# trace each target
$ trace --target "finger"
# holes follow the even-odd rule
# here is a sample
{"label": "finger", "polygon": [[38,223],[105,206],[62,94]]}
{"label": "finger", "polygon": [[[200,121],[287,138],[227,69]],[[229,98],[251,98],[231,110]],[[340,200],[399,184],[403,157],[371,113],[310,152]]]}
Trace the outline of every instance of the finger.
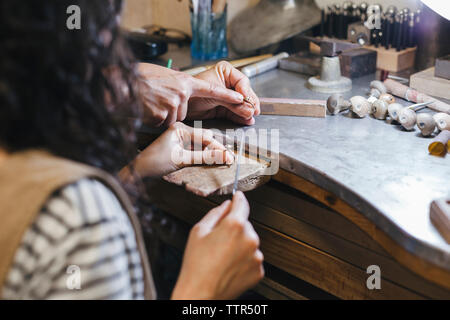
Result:
{"label": "finger", "polygon": [[231,212],[227,215],[226,219],[231,218],[237,219],[242,221],[244,220],[248,220],[249,212],[249,205],[247,200],[243,193],[241,191],[237,191],[233,196],[230,211]]}
{"label": "finger", "polygon": [[[201,152],[203,164],[214,165],[212,164],[219,165],[224,165],[222,164],[231,165],[234,161],[234,157],[232,153],[230,151],[226,150],[219,150],[217,149],[213,150],[207,149]],[[196,152],[200,152],[198,151],[193,151]]]}
{"label": "finger", "polygon": [[237,104],[230,104],[225,102],[221,102],[220,105],[224,107],[234,114],[241,118],[246,119],[250,119],[254,116],[255,110],[251,105],[247,103]]}
{"label": "finger", "polygon": [[182,161],[181,166],[195,165],[206,164],[211,165],[215,164],[216,165],[221,165],[225,164],[229,165],[233,163],[234,159],[233,155],[227,150],[211,150],[208,149],[200,151],[195,151],[183,150]]}
{"label": "finger", "polygon": [[257,260],[257,261],[262,263],[264,260],[264,256],[262,252],[258,249],[257,251],[256,249],[255,256],[255,260]]}
{"label": "finger", "polygon": [[171,107],[173,108],[169,108],[168,114],[164,122],[164,126],[167,127],[168,127],[173,124],[177,121],[177,109],[179,108],[175,108]]}
{"label": "finger", "polygon": [[182,121],[186,118],[188,106],[188,99],[186,99],[184,98],[180,103],[180,105],[177,112],[177,121]]}
{"label": "finger", "polygon": [[192,87],[192,93],[191,97],[197,97],[212,98],[229,103],[234,104],[242,104],[244,97],[240,93],[230,89],[225,88],[211,82],[195,78],[192,78],[191,81],[193,82]]}
{"label": "finger", "polygon": [[216,139],[212,138],[213,139],[203,139],[203,141],[202,142],[204,147],[210,150],[226,150],[226,147]]}
{"label": "finger", "polygon": [[223,75],[227,87],[233,88],[244,96],[244,98],[249,98],[251,102],[251,105],[254,110],[255,115],[260,115],[260,103],[259,99],[253,90],[250,82],[249,78],[240,71],[232,66],[230,63],[222,61],[216,65],[216,69],[218,73]]}
{"label": "finger", "polygon": [[254,260],[257,264],[258,268],[256,274],[255,273],[256,278],[256,282],[259,282],[263,277],[264,279],[265,273],[264,266],[263,261],[264,263],[264,257],[263,253],[259,250],[255,251]]}
{"label": "finger", "polygon": [[[207,148],[212,150],[216,149],[221,150],[226,150],[225,146],[214,138],[214,132],[211,130],[199,128],[194,128],[186,125],[183,127],[189,134],[189,139],[196,145],[200,145]],[[184,142],[189,142],[188,140]]]}
{"label": "finger", "polygon": [[252,117],[248,119],[243,118],[232,112],[228,110],[226,110],[225,117],[226,118],[238,124],[249,126],[254,124],[255,123],[255,119]]}
{"label": "finger", "polygon": [[150,120],[153,125],[153,126],[158,127],[162,126],[165,122],[167,118],[168,114],[168,111],[165,109],[159,109],[157,114],[150,118],[152,120]]}
{"label": "finger", "polygon": [[239,116],[222,106],[220,106],[215,109],[215,112],[214,117],[217,118],[224,118],[234,122],[238,124],[249,126],[254,124],[255,123],[255,119],[253,117],[249,119],[246,119]]}
{"label": "finger", "polygon": [[144,113],[143,118],[144,116],[144,120],[148,125],[157,127],[162,125],[165,121],[167,116],[168,111],[163,108],[154,104],[154,102],[149,99],[145,97],[143,97]]}
{"label": "finger", "polygon": [[263,264],[264,256],[260,250],[257,250],[253,255],[248,258],[252,260],[252,263],[248,263],[242,266],[238,275],[239,278],[242,279],[241,286],[249,288],[253,287],[265,276],[264,266]]}
{"label": "finger", "polygon": [[[201,143],[204,148],[207,148],[211,150],[227,150],[225,146],[217,140],[214,137],[214,132],[211,130],[206,129],[202,129],[201,136]],[[197,132],[196,137],[197,135],[197,140],[194,139],[195,144],[200,142],[198,138],[199,134]]]}
{"label": "finger", "polygon": [[243,119],[236,116],[237,117],[232,117],[236,119],[229,119],[238,124],[239,124],[247,126],[251,126],[255,124],[255,119],[253,118],[247,119]]}
{"label": "finger", "polygon": [[249,84],[248,87],[240,87],[239,83],[235,90],[243,94],[244,98],[249,101],[244,104],[251,105],[254,110],[254,113],[256,116],[260,114],[261,110],[260,109],[260,101],[258,97],[254,92],[252,88],[251,88]]}
{"label": "finger", "polygon": [[207,232],[213,229],[217,224],[230,210],[230,207],[231,201],[229,200],[224,201],[220,206],[216,207],[211,210],[200,220],[198,224],[201,225],[202,231]]}
{"label": "finger", "polygon": [[259,248],[260,243],[260,239],[253,226],[248,220],[245,225],[245,228],[247,237],[248,237],[254,240],[256,244],[256,246],[255,251],[258,247]]}

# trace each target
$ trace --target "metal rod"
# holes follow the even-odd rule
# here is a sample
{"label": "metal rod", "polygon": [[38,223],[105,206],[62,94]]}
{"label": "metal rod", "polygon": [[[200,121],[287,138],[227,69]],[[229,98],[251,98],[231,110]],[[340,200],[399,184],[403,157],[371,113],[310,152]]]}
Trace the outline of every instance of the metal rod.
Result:
{"label": "metal rod", "polygon": [[431,104],[435,102],[435,100],[430,100],[430,101],[419,103],[414,104],[407,107],[415,111],[419,111],[427,107],[427,105]]}
{"label": "metal rod", "polygon": [[232,194],[234,195],[237,190],[239,177],[240,167],[240,163],[243,151],[243,147],[245,143],[245,132],[243,132],[241,138],[237,160],[236,167],[235,179],[233,187]]}

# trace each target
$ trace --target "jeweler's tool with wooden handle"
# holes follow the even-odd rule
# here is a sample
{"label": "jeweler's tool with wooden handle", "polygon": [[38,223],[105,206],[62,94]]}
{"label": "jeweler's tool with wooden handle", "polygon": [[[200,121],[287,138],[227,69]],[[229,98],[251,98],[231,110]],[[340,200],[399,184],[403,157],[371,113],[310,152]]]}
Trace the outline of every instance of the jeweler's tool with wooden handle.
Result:
{"label": "jeweler's tool with wooden handle", "polygon": [[444,130],[439,133],[433,140],[429,145],[428,148],[430,154],[436,156],[442,156],[442,157],[446,155],[446,153],[450,152],[450,131],[448,130]]}
{"label": "jeweler's tool with wooden handle", "polygon": [[319,117],[321,118],[326,117],[326,100],[311,100],[297,99],[275,98],[259,98],[260,102],[261,112],[262,115],[273,115],[288,116],[311,117]]}
{"label": "jeweler's tool with wooden handle", "polygon": [[418,103],[433,101],[433,103],[429,104],[427,107],[435,111],[450,114],[450,105],[427,95],[419,92],[394,80],[390,79],[385,79],[384,84],[390,94],[403,98],[409,101],[412,101]]}
{"label": "jeweler's tool with wooden handle", "polygon": [[433,201],[430,206],[430,219],[433,224],[448,244],[450,244],[450,197],[448,198],[444,198]]}
{"label": "jeweler's tool with wooden handle", "polygon": [[398,112],[398,122],[407,130],[411,130],[413,129],[417,119],[416,111],[422,110],[435,101],[433,100],[429,100],[431,101],[420,103],[419,103],[406,107],[402,109]]}
{"label": "jeweler's tool with wooden handle", "polygon": [[289,53],[283,52],[271,57],[266,59],[247,66],[245,67],[241,70],[243,74],[244,74],[249,78],[253,77],[260,74],[277,68],[281,59],[289,57]]}
{"label": "jeweler's tool with wooden handle", "polygon": [[237,159],[236,168],[235,178],[233,186],[232,194],[234,195],[237,190],[238,186],[239,176],[241,161],[242,156],[245,142],[245,134],[243,133],[241,137]]}
{"label": "jeweler's tool with wooden handle", "polygon": [[[234,60],[228,61],[233,67],[237,68],[241,68],[250,64],[267,59],[273,56],[272,54],[263,54],[265,55],[261,55],[250,57]],[[194,76],[200,73],[208,70],[214,67],[217,64],[211,64],[209,65],[201,66],[182,70],[183,72],[188,74],[192,76]]]}

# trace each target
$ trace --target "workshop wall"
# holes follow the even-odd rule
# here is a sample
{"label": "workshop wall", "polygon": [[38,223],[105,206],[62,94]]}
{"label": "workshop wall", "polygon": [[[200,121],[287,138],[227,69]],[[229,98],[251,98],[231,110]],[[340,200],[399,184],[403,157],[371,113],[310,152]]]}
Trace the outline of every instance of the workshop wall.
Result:
{"label": "workshop wall", "polygon": [[[191,34],[190,25],[189,8],[189,0],[126,0],[124,11],[122,18],[122,25],[127,28],[137,28],[144,25],[152,24],[156,24],[181,30]],[[228,9],[228,21],[231,21],[234,16],[244,9],[257,4],[260,0],[229,0]]]}
{"label": "workshop wall", "polygon": [[[190,34],[190,18],[188,12],[189,0],[126,0],[123,17],[122,24],[125,28],[137,28],[144,25],[152,24],[156,24],[185,31]],[[260,0],[228,0],[228,21],[232,20],[234,16],[244,9],[257,4]],[[394,5],[400,8],[408,7],[415,10],[420,6],[420,0],[363,0],[369,4],[378,3],[385,7],[390,5]],[[336,3],[343,3],[345,0],[315,0],[319,7],[322,7]],[[355,0],[354,2],[364,2]]]}

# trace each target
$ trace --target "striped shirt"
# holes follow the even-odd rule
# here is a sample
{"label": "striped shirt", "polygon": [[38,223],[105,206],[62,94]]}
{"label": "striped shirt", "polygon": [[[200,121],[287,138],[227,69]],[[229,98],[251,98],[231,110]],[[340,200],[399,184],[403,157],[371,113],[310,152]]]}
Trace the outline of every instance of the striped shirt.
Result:
{"label": "striped shirt", "polygon": [[16,253],[2,290],[2,297],[6,299],[144,299],[143,271],[133,228],[126,213],[115,195],[99,181],[91,179],[83,179],[61,189],[49,199],[30,228],[26,232]]}

